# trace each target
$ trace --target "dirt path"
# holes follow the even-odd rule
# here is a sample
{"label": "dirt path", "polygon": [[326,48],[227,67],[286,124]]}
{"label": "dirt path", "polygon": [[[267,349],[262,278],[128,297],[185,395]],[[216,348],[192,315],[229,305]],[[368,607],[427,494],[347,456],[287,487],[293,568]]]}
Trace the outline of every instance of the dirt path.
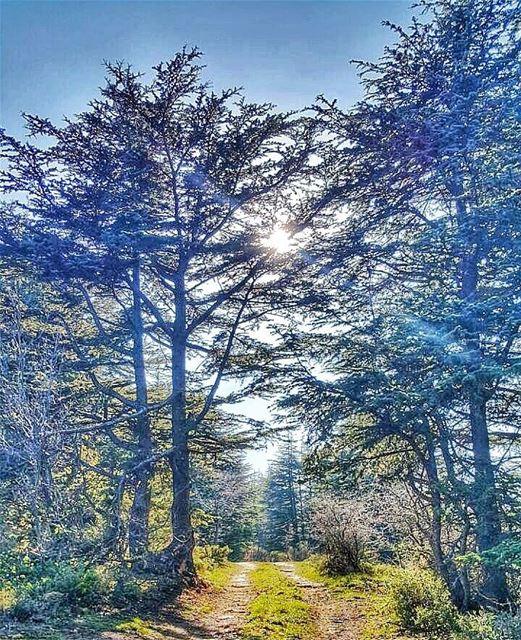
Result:
{"label": "dirt path", "polygon": [[325,586],[319,583],[310,581],[298,575],[293,564],[282,562],[274,564],[286,575],[297,583],[302,589],[305,600],[310,603],[313,608],[313,615],[319,635],[313,640],[357,640],[360,636],[362,624],[362,619],[360,614],[353,603],[345,600],[335,598]]}
{"label": "dirt path", "polygon": [[[137,637],[145,637],[151,640],[240,640],[240,630],[244,624],[248,605],[253,596],[249,584],[248,574],[255,567],[255,563],[237,563],[238,570],[231,580],[229,585],[221,592],[214,594],[206,600],[196,596],[192,602],[186,602],[185,613],[176,613],[171,616],[167,614],[159,616],[157,620],[152,623],[147,623],[146,635],[141,635],[137,632]],[[101,634],[100,640],[134,640],[136,636],[130,629],[129,632],[106,632]]]}
{"label": "dirt path", "polygon": [[249,574],[255,567],[255,563],[244,562],[236,564],[241,569],[234,575],[227,588],[215,597],[211,611],[204,615],[203,619],[197,621],[204,633],[200,636],[190,636],[190,640],[236,640],[240,640],[240,632],[245,622],[248,606],[254,596],[250,587]]}

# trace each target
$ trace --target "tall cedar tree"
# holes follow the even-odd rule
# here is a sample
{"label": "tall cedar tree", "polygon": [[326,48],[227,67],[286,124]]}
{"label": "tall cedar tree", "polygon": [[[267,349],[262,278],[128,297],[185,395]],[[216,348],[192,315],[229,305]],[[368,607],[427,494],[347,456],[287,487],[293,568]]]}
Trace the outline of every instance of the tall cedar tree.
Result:
{"label": "tall cedar tree", "polygon": [[[325,235],[322,255],[316,253],[321,292],[331,287],[331,301],[322,336],[308,337],[312,362],[322,352],[322,364],[334,377],[324,378],[312,367],[296,369],[301,390],[286,402],[294,410],[299,407],[315,432],[329,438],[327,422],[350,435],[349,447],[362,448],[360,459],[369,459],[369,448],[380,441],[392,445],[392,451],[376,450],[376,460],[393,452],[405,463],[416,455],[430,481],[434,553],[440,555],[441,537],[440,486],[434,461],[441,455],[462,501],[467,500],[465,483],[471,470],[470,502],[476,523],[472,530],[482,553],[503,541],[497,472],[490,440],[492,426],[502,457],[517,436],[520,421],[511,408],[517,404],[519,334],[520,254],[520,146],[521,4],[514,0],[445,0],[421,3],[426,21],[415,20],[408,30],[390,24],[399,39],[376,64],[359,63],[367,96],[352,112],[343,112],[336,103],[323,100],[316,109],[335,151],[321,169],[328,179],[330,199],[345,211],[338,215],[337,236]],[[505,603],[508,597],[504,570],[487,565],[480,593],[483,602]],[[463,461],[463,477],[453,475],[457,455]],[[444,559],[438,556],[437,569],[444,575]]]}
{"label": "tall cedar tree", "polygon": [[[2,252],[7,258],[28,263],[49,281],[83,289],[112,290],[116,301],[123,290],[130,300],[125,306],[132,347],[134,399],[109,391],[124,407],[119,419],[133,423],[137,448],[134,466],[126,472],[138,478],[132,513],[136,524],[130,538],[138,554],[146,547],[147,494],[151,464],[162,456],[169,456],[173,479],[172,542],[167,552],[176,572],[189,581],[195,575],[192,558],[194,541],[190,517],[190,480],[189,441],[209,415],[239,336],[246,345],[247,334],[242,325],[256,316],[249,305],[265,284],[274,281],[272,255],[261,242],[284,216],[301,226],[313,212],[300,202],[294,185],[308,170],[307,162],[313,146],[312,129],[304,119],[275,111],[271,105],[248,104],[236,88],[217,93],[201,82],[198,50],[183,50],[170,61],[158,65],[150,82],[123,64],[107,65],[108,78],[100,98],[90,103],[90,108],[59,127],[39,116],[25,116],[30,135],[42,138],[45,144],[38,146],[3,136],[2,143],[7,165],[2,184],[10,199],[1,228]],[[165,400],[171,408],[171,442],[169,448],[153,452],[147,389],[147,335],[170,352],[170,396]],[[88,310],[97,315],[87,294]]]}

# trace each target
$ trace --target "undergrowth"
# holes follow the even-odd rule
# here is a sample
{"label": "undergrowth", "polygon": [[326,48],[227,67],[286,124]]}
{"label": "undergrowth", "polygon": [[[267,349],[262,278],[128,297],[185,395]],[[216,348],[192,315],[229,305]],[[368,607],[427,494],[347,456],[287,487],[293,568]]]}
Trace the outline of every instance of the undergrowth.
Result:
{"label": "undergrowth", "polygon": [[[6,571],[0,571],[0,638],[18,637],[25,640],[60,640],[94,632],[115,631],[132,632],[137,638],[156,638],[158,633],[153,630],[158,608],[171,602],[174,594],[171,590],[159,588],[157,580],[109,566],[89,567],[79,564],[50,562],[37,564],[24,561],[23,572],[17,568],[16,579]],[[225,560],[227,552],[213,550],[203,552],[197,559],[197,571],[205,588],[192,600],[200,606],[196,613],[203,613],[204,608],[210,608],[212,595],[224,589],[238,568]]]}
{"label": "undergrowth", "polygon": [[327,575],[320,558],[316,557],[295,565],[298,573],[306,579],[325,584],[336,597],[352,601],[363,618],[364,622],[360,640],[395,640],[407,638],[425,638],[431,640],[521,640],[521,615],[513,616],[507,613],[499,614],[487,613],[459,614],[451,603],[448,591],[439,577],[427,570],[403,568],[381,564],[367,565],[362,572],[338,576]]}

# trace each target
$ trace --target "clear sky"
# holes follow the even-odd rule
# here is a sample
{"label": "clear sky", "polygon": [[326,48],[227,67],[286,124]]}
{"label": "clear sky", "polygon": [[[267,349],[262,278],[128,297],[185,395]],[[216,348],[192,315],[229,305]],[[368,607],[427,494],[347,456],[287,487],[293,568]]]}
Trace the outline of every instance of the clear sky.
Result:
{"label": "clear sky", "polygon": [[[2,126],[12,135],[23,135],[20,111],[37,113],[55,120],[82,110],[104,82],[103,60],[126,60],[142,71],[169,57],[185,44],[198,46],[205,54],[206,75],[217,89],[230,86],[243,86],[248,100],[273,102],[283,109],[300,108],[310,104],[321,92],[347,106],[360,97],[360,86],[355,70],[348,62],[352,59],[375,59],[393,38],[388,29],[380,25],[384,19],[406,25],[410,17],[409,0],[345,0],[333,2],[318,0],[220,0],[164,1],[128,0],[2,0],[1,5],[1,53],[0,102]],[[249,455],[250,462],[259,469],[265,469],[268,455],[265,451]],[[260,402],[250,408],[255,417],[264,412]]]}
{"label": "clear sky", "polygon": [[283,108],[297,108],[311,103],[317,94],[322,93],[348,103],[360,95],[355,71],[347,62],[353,58],[374,59],[391,36],[381,23],[385,19],[403,23],[408,21],[410,3],[406,0],[283,1],[237,0],[148,1],[138,0],[55,0],[25,1],[2,0],[1,7],[1,94],[2,122],[10,133],[20,133],[19,112],[24,110],[55,118],[81,110],[103,82],[102,59],[124,59],[145,71],[160,60],[166,59],[185,44],[196,45],[206,53],[207,75],[217,87],[242,85],[251,100],[275,102]]}

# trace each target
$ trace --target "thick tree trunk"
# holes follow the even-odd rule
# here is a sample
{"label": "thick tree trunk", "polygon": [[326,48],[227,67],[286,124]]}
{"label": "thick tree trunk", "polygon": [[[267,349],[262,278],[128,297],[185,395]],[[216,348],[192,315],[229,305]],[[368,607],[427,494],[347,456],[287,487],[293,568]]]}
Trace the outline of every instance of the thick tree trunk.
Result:
{"label": "thick tree trunk", "polygon": [[[479,551],[483,552],[497,545],[501,539],[501,521],[496,495],[495,476],[491,458],[487,419],[487,392],[479,376],[483,358],[478,320],[475,309],[478,294],[479,264],[482,249],[474,227],[476,223],[472,219],[472,212],[468,211],[461,187],[458,191],[456,202],[457,217],[462,241],[462,253],[460,263],[460,296],[463,303],[463,310],[461,325],[466,334],[464,340],[469,359],[468,371],[470,380],[466,387],[473,455],[474,476],[473,509],[477,518],[476,536]],[[508,599],[508,590],[504,571],[492,568],[485,568],[481,595],[486,604],[505,604]]]}
{"label": "thick tree trunk", "polygon": [[148,551],[148,542],[149,534],[148,525],[150,509],[150,469],[147,467],[142,467],[136,474],[134,481],[134,491],[129,520],[129,530],[128,534],[129,548],[129,554],[135,566],[142,566],[144,557]]}
{"label": "thick tree trunk", "polygon": [[184,274],[181,269],[176,281],[175,298],[175,321],[171,347],[172,363],[171,367],[172,385],[172,442],[173,450],[170,460],[173,483],[173,500],[171,514],[173,537],[171,547],[175,569],[184,582],[193,583],[196,578],[193,560],[194,538],[190,514],[190,489],[189,428],[186,410],[186,296]]}
{"label": "thick tree trunk", "polygon": [[[463,481],[457,478],[452,457],[449,448],[449,435],[442,421],[438,421],[440,448],[447,475],[451,488],[449,499],[456,510],[459,513],[463,523],[463,529],[459,544],[458,555],[465,555],[467,552],[467,545],[468,533],[471,527],[465,499],[467,495],[466,486]],[[453,601],[461,611],[469,611],[472,596],[467,566],[453,567],[457,572],[457,578],[451,590]]]}
{"label": "thick tree trunk", "polygon": [[[135,474],[133,485],[134,491],[130,511],[128,533],[129,553],[136,566],[140,566],[148,550],[150,499],[150,486],[151,465],[142,465]],[[133,333],[133,363],[136,393],[136,410],[146,412],[148,400],[148,393],[144,353],[144,332],[141,299],[141,276],[139,259],[133,267],[132,278],[132,285],[133,303],[131,320]],[[149,418],[144,412],[135,422],[134,429],[134,435],[137,440],[138,450],[135,460],[136,466],[151,457],[152,447]]]}
{"label": "thick tree trunk", "polygon": [[[469,404],[475,474],[473,503],[477,521],[476,536],[479,550],[483,552],[497,545],[501,539],[501,526],[499,509],[497,502],[494,471],[491,459],[486,413],[486,401],[475,391],[471,396]],[[484,600],[490,604],[505,604],[508,600],[508,590],[505,575],[502,569],[489,567],[485,571],[482,592]]]}

